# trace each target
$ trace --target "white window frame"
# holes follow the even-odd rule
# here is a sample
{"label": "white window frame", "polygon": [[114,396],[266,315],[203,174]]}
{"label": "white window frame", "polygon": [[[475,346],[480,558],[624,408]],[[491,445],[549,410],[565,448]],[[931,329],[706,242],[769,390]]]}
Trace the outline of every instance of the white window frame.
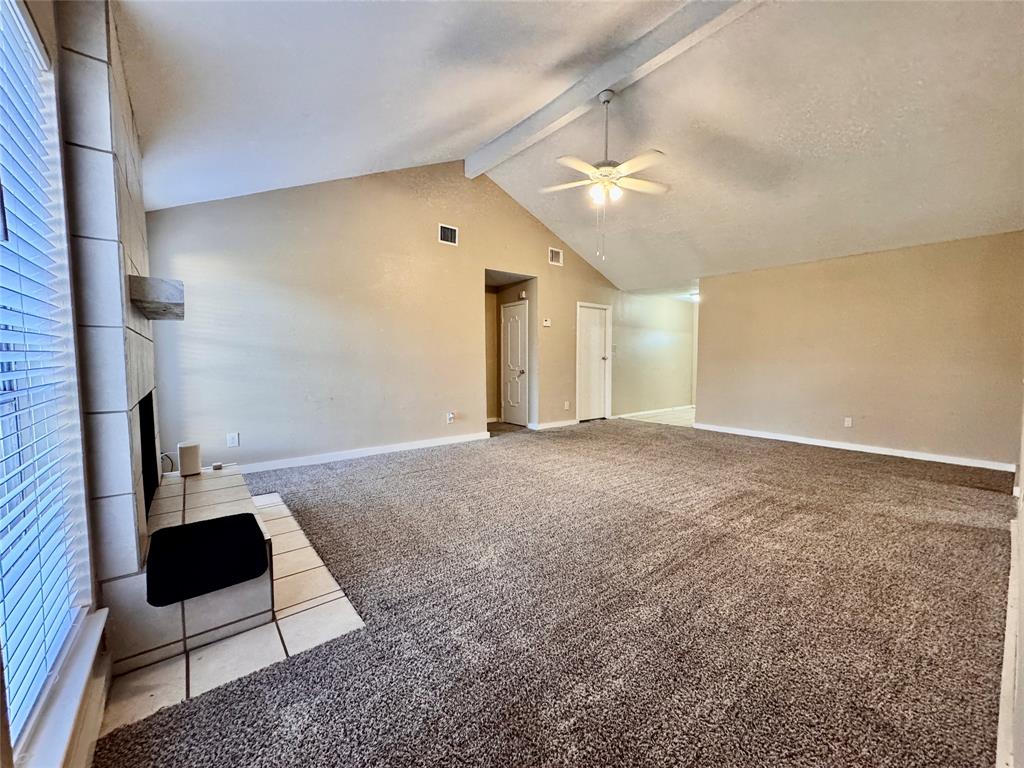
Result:
{"label": "white window frame", "polygon": [[[73,530],[79,552],[71,578],[74,586],[72,625],[47,673],[15,742],[11,743],[6,700],[0,708],[0,762],[12,760],[20,768],[62,764],[68,750],[79,708],[98,648],[107,611],[92,611],[95,605],[86,506],[82,425],[71,277],[68,261],[68,248],[66,191],[63,175],[55,77],[52,62],[29,10],[24,0],[0,0],[6,5],[17,31],[24,37],[29,53],[39,67],[43,97],[48,117],[45,127],[47,147],[50,151],[50,167],[45,176],[52,188],[54,233],[50,255],[61,265],[60,292],[66,303],[61,308],[60,321],[66,332],[65,352],[58,358],[65,371],[58,396],[67,406],[58,427],[68,446],[66,457],[71,460],[65,497],[68,510],[68,530]],[[0,696],[6,697],[0,683]]]}

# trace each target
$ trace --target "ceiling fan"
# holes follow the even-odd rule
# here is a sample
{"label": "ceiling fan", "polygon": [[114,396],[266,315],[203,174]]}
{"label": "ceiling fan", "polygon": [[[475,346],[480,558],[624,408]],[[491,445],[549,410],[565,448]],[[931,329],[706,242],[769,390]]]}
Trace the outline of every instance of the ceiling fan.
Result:
{"label": "ceiling fan", "polygon": [[608,159],[608,109],[615,92],[606,89],[597,96],[605,108],[604,159],[596,167],[577,157],[565,156],[557,158],[556,162],[586,175],[588,179],[545,187],[540,192],[550,193],[584,186],[588,187],[588,193],[595,204],[602,206],[609,200],[615,202],[623,196],[623,189],[648,194],[663,194],[670,190],[668,186],[657,182],[641,179],[631,178],[633,174],[655,165],[664,157],[664,153],[658,150],[650,150],[622,163],[617,163]]}

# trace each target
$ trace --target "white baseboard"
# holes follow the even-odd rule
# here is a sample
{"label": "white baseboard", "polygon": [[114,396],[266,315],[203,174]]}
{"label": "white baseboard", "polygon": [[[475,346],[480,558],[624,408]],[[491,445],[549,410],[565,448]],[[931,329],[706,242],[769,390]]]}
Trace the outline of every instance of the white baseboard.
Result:
{"label": "white baseboard", "polygon": [[359,448],[327,453],[244,464],[239,467],[240,472],[248,473],[334,462],[381,454],[461,443],[490,438],[489,432],[484,432],[466,434],[415,441]]}
{"label": "white baseboard", "polygon": [[610,418],[632,418],[682,411],[691,411],[695,409],[695,405],[685,405],[666,408],[643,411],[619,414],[613,416]]}
{"label": "white baseboard", "polygon": [[538,423],[530,423],[527,425],[530,430],[543,430],[575,425],[579,424],[578,420],[573,419],[571,420],[567,420],[554,422]]}
{"label": "white baseboard", "polygon": [[1017,469],[1015,464],[982,459],[941,455],[915,451],[820,439],[801,436],[700,423],[694,423],[694,428],[704,430],[797,443],[876,454],[887,455],[919,460],[1013,472]]}
{"label": "white baseboard", "polygon": [[487,423],[494,423],[500,421],[500,419],[496,417],[488,417],[487,419]]}
{"label": "white baseboard", "polygon": [[1021,486],[1014,486],[1013,491],[1013,496],[1019,498],[1022,496],[1022,491]]}
{"label": "white baseboard", "polygon": [[1017,575],[1020,540],[1020,517],[1010,522],[1011,546],[1011,555],[1009,573],[1003,656],[997,736],[996,768],[1014,768],[1013,746],[1014,728],[1018,727],[1015,721],[1016,675],[1017,655],[1020,651],[1017,630],[1019,626],[1018,614],[1020,598]]}

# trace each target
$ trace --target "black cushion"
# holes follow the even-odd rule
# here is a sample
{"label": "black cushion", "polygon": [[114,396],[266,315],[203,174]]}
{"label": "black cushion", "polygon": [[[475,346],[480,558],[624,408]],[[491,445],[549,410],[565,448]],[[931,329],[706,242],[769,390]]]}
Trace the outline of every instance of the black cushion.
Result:
{"label": "black cushion", "polygon": [[147,567],[147,601],[151,606],[162,607],[228,587],[261,576],[268,568],[266,544],[262,530],[253,513],[244,513],[160,529],[151,535]]}

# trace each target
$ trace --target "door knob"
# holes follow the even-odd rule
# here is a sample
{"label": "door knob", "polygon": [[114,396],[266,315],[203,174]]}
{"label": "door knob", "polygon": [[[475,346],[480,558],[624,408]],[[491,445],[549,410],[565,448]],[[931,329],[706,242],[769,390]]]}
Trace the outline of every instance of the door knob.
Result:
{"label": "door knob", "polygon": [[523,369],[520,369],[518,373],[519,375],[523,375],[527,372]]}
{"label": "door knob", "polygon": [[608,359],[608,357],[607,356],[603,356],[600,358],[604,361],[607,361]]}

